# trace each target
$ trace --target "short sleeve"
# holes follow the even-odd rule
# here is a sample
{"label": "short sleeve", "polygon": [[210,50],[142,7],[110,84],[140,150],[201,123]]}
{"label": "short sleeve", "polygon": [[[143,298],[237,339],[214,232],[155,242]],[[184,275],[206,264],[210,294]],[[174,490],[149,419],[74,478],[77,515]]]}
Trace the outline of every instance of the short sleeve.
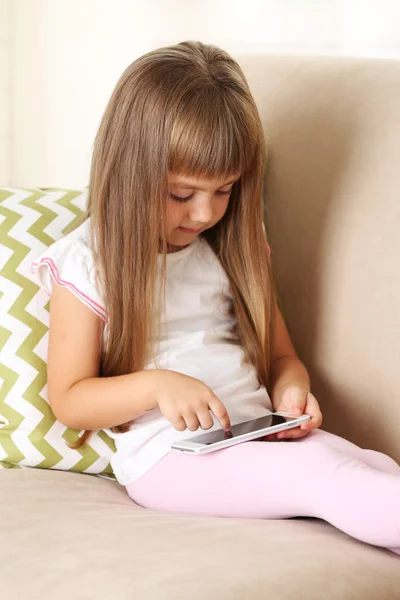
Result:
{"label": "short sleeve", "polygon": [[51,296],[54,283],[69,290],[82,302],[106,322],[107,316],[103,300],[96,284],[92,253],[83,241],[66,236],[53,244],[32,264],[30,270],[36,277],[37,283]]}

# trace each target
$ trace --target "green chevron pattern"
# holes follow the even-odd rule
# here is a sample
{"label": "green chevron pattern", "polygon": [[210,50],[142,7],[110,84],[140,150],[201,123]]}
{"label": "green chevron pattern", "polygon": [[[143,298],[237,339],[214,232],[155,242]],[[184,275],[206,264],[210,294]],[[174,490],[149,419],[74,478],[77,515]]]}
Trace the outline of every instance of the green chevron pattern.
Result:
{"label": "green chevron pattern", "polygon": [[31,263],[62,235],[73,228],[82,214],[86,200],[86,191],[51,189],[44,190],[0,188],[0,376],[2,383],[0,394],[0,466],[4,468],[23,466],[69,470],[80,472],[113,475],[109,462],[115,449],[113,440],[103,431],[95,434],[86,446],[78,450],[71,450],[66,443],[77,439],[79,432],[66,428],[55,419],[48,402],[46,364],[49,317],[49,301],[45,293],[33,282],[29,270]]}

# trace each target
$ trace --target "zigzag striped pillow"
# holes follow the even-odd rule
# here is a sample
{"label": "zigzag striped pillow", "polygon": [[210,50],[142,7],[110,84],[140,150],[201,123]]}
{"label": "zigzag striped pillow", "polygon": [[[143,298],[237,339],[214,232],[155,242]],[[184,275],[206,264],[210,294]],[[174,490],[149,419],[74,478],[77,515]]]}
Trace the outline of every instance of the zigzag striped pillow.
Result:
{"label": "zigzag striped pillow", "polygon": [[49,297],[33,281],[29,269],[31,264],[50,245],[70,229],[82,213],[86,199],[86,191],[50,190],[0,188],[0,379],[2,383],[0,394],[0,467],[7,468],[19,466],[50,468],[97,474],[111,475],[110,459],[115,449],[114,443],[104,431],[93,435],[86,446],[78,450],[71,450],[66,443],[77,440],[79,432],[67,428],[56,420],[48,404],[46,378],[46,368],[49,316]]}

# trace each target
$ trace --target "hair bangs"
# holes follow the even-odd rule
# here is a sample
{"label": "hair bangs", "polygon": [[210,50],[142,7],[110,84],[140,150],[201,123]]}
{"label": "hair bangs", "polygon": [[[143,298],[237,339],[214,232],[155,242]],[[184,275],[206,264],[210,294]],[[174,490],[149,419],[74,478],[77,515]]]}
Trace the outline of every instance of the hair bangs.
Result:
{"label": "hair bangs", "polygon": [[192,103],[186,101],[185,110],[179,110],[173,125],[169,142],[169,154],[168,167],[170,171],[194,177],[224,177],[231,174],[242,173],[248,170],[259,147],[259,141],[254,122],[248,111],[248,107],[243,107],[242,111],[238,112],[238,106],[232,109],[224,99],[215,95],[204,98],[194,97]]}

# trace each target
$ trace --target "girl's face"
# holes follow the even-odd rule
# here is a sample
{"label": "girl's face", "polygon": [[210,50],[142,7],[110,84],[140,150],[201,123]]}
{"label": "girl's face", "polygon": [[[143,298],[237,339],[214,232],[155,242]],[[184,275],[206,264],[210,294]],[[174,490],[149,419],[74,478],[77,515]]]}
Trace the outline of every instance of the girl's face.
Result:
{"label": "girl's face", "polygon": [[[241,174],[234,174],[224,179],[199,179],[170,172],[168,178],[169,194],[167,212],[167,241],[170,246],[184,246],[190,244],[201,232],[214,226],[224,215],[227,209],[233,185],[239,178]],[[180,248],[171,248],[171,252]]]}

